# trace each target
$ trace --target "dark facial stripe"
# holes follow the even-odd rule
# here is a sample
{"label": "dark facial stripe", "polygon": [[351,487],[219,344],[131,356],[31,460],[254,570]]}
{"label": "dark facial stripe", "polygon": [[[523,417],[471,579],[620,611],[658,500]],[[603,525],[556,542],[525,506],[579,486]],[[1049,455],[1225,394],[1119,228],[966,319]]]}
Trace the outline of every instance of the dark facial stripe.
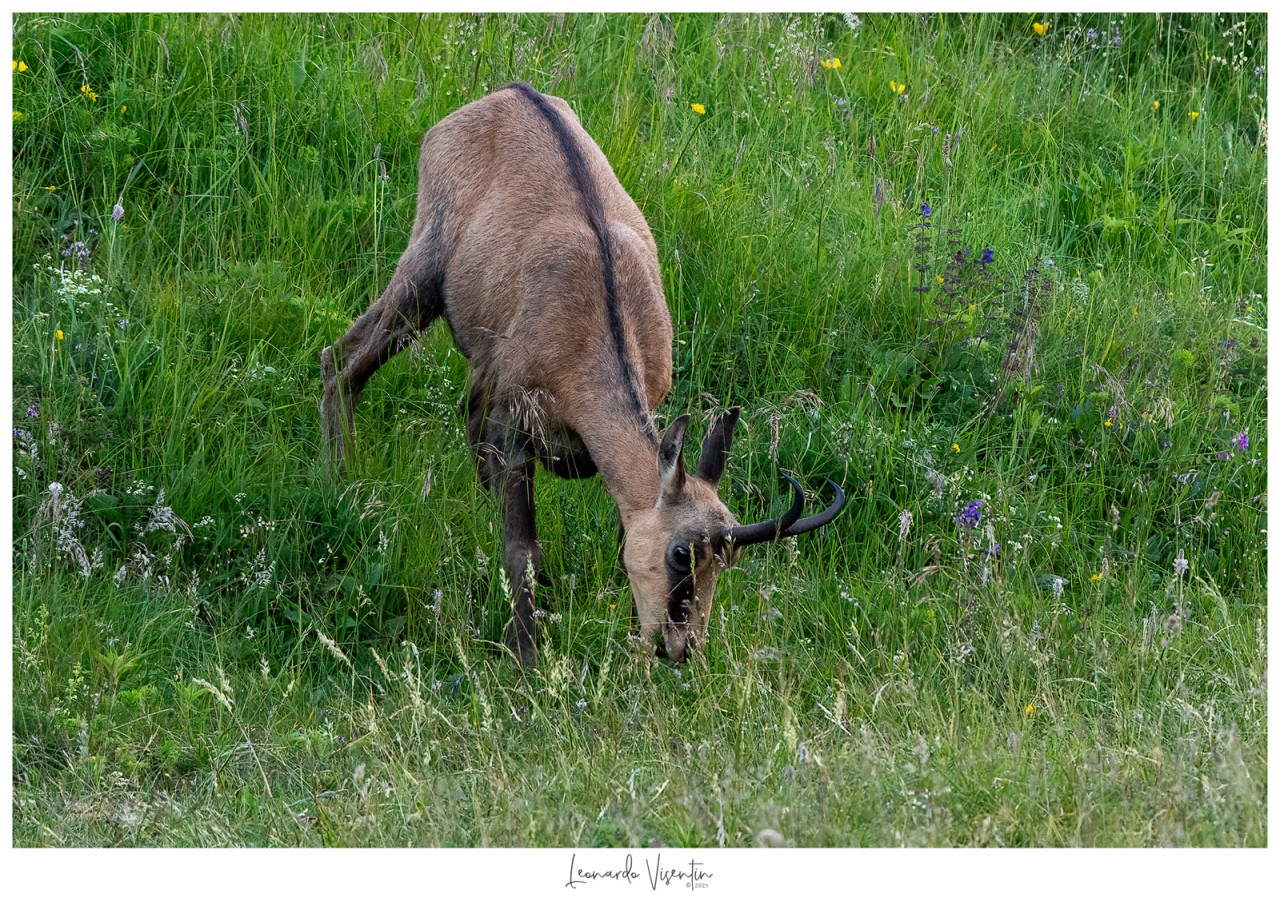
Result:
{"label": "dark facial stripe", "polygon": [[694,579],[692,573],[681,575],[668,570],[669,583],[668,600],[668,615],[670,620],[678,624],[686,622],[690,615],[695,594]]}
{"label": "dark facial stripe", "polygon": [[668,615],[674,623],[684,623],[688,621],[696,595],[695,584],[695,573],[700,565],[705,562],[712,547],[693,538],[686,538],[686,544],[692,548],[691,568],[687,573],[682,573],[668,566]]}
{"label": "dark facial stripe", "polygon": [[568,177],[580,196],[585,215],[596,236],[601,257],[607,315],[623,384],[633,413],[642,424],[642,431],[655,446],[658,440],[647,405],[641,397],[625,340],[623,320],[616,293],[612,242],[609,238],[603,203],[597,185],[590,175],[584,153],[564,120],[543,95],[526,83],[517,81],[507,85],[529,99],[548,123],[559,142],[568,170]]}

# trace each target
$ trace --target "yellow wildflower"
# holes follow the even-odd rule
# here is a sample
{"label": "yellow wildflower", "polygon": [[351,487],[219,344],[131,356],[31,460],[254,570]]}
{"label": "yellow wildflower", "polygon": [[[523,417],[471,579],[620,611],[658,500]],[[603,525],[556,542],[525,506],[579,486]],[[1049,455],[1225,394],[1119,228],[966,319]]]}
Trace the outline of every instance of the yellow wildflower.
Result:
{"label": "yellow wildflower", "polygon": [[830,69],[838,69],[842,67],[841,60],[837,57],[833,57],[821,61],[821,65],[825,68]]}
{"label": "yellow wildflower", "polygon": [[122,105],[119,110],[121,114],[124,114],[127,110],[127,105]]}
{"label": "yellow wildflower", "polygon": [[1159,110],[1160,106],[1160,102],[1156,99],[1153,103],[1153,107],[1155,110]]}
{"label": "yellow wildflower", "polygon": [[890,80],[890,86],[891,92],[898,94],[902,94],[905,88],[905,83],[900,84],[893,80]]}
{"label": "yellow wildflower", "polygon": [[938,283],[944,283],[944,278],[941,276],[937,276],[937,279]]}
{"label": "yellow wildflower", "polygon": [[953,442],[952,446],[953,452],[957,453],[957,454],[961,451],[958,443]]}
{"label": "yellow wildflower", "polygon": [[1193,120],[1197,119],[1200,115],[1200,111],[1192,111],[1188,113]]}
{"label": "yellow wildflower", "polygon": [[1032,27],[1036,35],[1042,37],[1044,36],[1049,28],[1050,24],[1049,22],[1035,22]]}
{"label": "yellow wildflower", "polygon": [[1113,419],[1109,418],[1104,422],[1104,426],[1108,427],[1109,428],[1113,426]]}
{"label": "yellow wildflower", "polygon": [[15,122],[23,118],[23,113],[15,109],[12,114],[13,116],[13,121]]}
{"label": "yellow wildflower", "polygon": [[51,192],[58,190],[58,187],[55,185],[50,185],[43,188]]}
{"label": "yellow wildflower", "polygon": [[29,68],[25,61],[19,60],[15,60],[13,63],[13,70],[20,73],[28,71]]}
{"label": "yellow wildflower", "polygon": [[1035,708],[1034,704],[1028,704],[1025,709],[1025,712],[1028,716],[1034,714]]}
{"label": "yellow wildflower", "polygon": [[1103,577],[1101,573],[1095,573],[1091,576],[1091,580],[1095,582],[1102,581]]}
{"label": "yellow wildflower", "polygon": [[61,329],[57,329],[55,334],[57,341],[62,341],[64,338],[64,333]]}
{"label": "yellow wildflower", "polygon": [[970,303],[968,307],[968,311],[972,312],[976,310],[976,303]]}
{"label": "yellow wildflower", "polygon": [[692,111],[699,115],[706,115],[706,109],[704,105],[700,103],[692,103],[691,106]]}

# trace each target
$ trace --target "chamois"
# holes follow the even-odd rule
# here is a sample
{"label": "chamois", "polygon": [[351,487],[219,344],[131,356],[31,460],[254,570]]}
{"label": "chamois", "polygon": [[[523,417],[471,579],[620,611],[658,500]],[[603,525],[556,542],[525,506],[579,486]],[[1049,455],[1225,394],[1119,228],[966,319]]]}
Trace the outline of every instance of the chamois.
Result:
{"label": "chamois", "polygon": [[385,291],[320,358],[324,384],[322,422],[328,455],[341,471],[360,393],[373,373],[440,315],[473,369],[469,393],[462,405],[482,484],[502,495],[506,568],[514,607],[506,641],[522,665],[536,665],[534,585],[540,554],[535,525],[534,478],[537,461],[562,478],[601,475],[619,510],[625,539],[621,558],[629,579],[642,639],[674,661],[705,640],[715,580],[745,545],[803,533],[832,521],[845,502],[841,490],[825,512],[800,520],[804,491],[792,480],[792,508],[775,520],[741,527],[716,494],[740,408],[731,408],[714,423],[703,441],[696,474],[687,475],[681,458],[689,415],[675,419],[660,440],[651,416],[671,387],[673,329],[663,290],[656,245],[645,219],[567,103],[518,81],[452,112],[429,130],[421,143],[417,208],[408,244]]}

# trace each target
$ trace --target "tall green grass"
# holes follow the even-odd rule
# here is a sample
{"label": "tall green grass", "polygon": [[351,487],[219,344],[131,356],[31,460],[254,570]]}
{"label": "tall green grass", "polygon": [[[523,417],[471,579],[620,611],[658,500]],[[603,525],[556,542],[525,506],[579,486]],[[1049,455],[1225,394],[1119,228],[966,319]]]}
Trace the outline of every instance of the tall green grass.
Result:
{"label": "tall green grass", "polygon": [[[1055,16],[1043,37],[1022,16],[463,16],[30,15],[15,17],[14,126],[14,832],[18,844],[753,845],[770,829],[793,845],[1255,845],[1265,843],[1266,36],[1263,16]],[[660,418],[745,406],[723,494],[742,519],[768,513],[780,471],[844,483],[851,505],[822,535],[753,551],[721,581],[707,653],[675,669],[630,648],[630,594],[616,560],[616,514],[601,483],[538,480],[548,618],[542,667],[526,673],[503,657],[500,509],[478,486],[456,408],[468,370],[441,326],[384,368],[365,391],[349,480],[339,482],[320,465],[317,355],[382,291],[410,231],[420,135],[446,113],[517,77],[570,101],[647,217],[657,239],[675,328],[675,383]],[[956,517],[981,500],[977,527]]]}

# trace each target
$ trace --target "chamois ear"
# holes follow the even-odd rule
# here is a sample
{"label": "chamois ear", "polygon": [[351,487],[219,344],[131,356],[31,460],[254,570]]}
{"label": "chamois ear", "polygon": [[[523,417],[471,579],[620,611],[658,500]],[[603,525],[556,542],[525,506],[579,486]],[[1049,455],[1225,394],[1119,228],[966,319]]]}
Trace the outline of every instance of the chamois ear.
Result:
{"label": "chamois ear", "polygon": [[698,476],[707,481],[714,487],[718,488],[732,442],[733,431],[741,411],[740,407],[734,406],[717,419],[703,441],[697,469]]}
{"label": "chamois ear", "polygon": [[660,482],[659,506],[678,500],[684,488],[685,474],[682,458],[684,440],[690,416],[686,414],[678,418],[670,424],[663,438],[659,449],[657,465]]}

